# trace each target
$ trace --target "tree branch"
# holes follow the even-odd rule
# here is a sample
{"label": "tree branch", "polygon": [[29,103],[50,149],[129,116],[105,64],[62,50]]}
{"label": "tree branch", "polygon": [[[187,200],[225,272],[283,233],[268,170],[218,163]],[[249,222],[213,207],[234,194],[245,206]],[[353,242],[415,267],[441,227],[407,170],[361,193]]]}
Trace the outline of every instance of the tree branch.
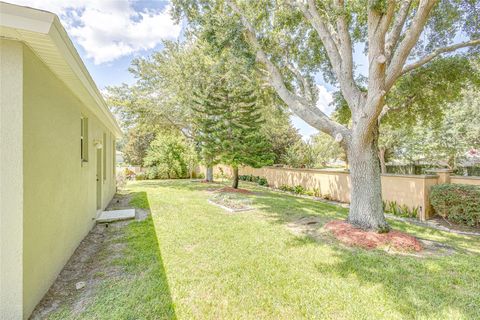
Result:
{"label": "tree branch", "polygon": [[404,37],[393,54],[392,58],[387,70],[386,87],[387,92],[391,88],[395,81],[401,74],[404,65],[412,49],[417,42],[423,30],[429,15],[437,0],[420,0],[420,4],[409,28],[406,32]]}
{"label": "tree branch", "polygon": [[[363,116],[362,113],[356,115],[352,114],[357,122],[365,126],[367,130],[374,127],[382,108],[386,92],[385,87],[386,69],[385,46],[385,36],[392,20],[395,9],[395,0],[388,0],[388,4],[386,10],[375,9],[373,2],[369,2],[370,9],[368,13],[368,55],[369,63],[368,86],[368,92],[364,110],[366,116]],[[364,121],[360,121],[359,116],[363,117]]]}
{"label": "tree branch", "polygon": [[[338,24],[337,30],[331,25],[329,21],[318,12],[316,5],[315,0],[306,0],[304,1],[294,0],[287,1],[293,6],[299,9],[302,13],[305,19],[310,23],[317,33],[324,46],[336,77],[338,79],[342,93],[350,109],[354,109],[358,107],[362,104],[363,95],[354,80],[353,71],[353,66],[352,51],[350,35],[348,31],[348,26],[344,17],[337,20]],[[335,7],[340,11],[344,11],[343,0],[336,0]]]}
{"label": "tree branch", "polygon": [[310,125],[315,128],[332,136],[340,135],[344,138],[349,139],[350,131],[344,126],[333,121],[318,108],[310,103],[304,98],[294,94],[286,87],[283,77],[277,66],[272,63],[258,41],[255,30],[250,22],[246,18],[236,4],[230,0],[226,0],[227,5],[237,14],[240,16],[242,23],[246,29],[247,39],[250,44],[256,52],[256,57],[258,61],[264,64],[269,74],[269,83],[273,86],[280,97],[292,110],[297,115]]}
{"label": "tree branch", "polygon": [[459,49],[473,46],[480,45],[480,38],[460,43],[445,47],[439,48],[435,50],[431,53],[412,63],[405,66],[401,73],[402,75],[411,71],[429,62],[438,56],[444,53],[452,52]]}
{"label": "tree branch", "polygon": [[385,52],[388,62],[390,62],[393,50],[397,45],[406,20],[407,19],[412,0],[403,0],[403,1],[396,16],[395,20],[392,27],[390,31],[387,35],[387,38],[385,48]]}
{"label": "tree branch", "polygon": [[313,93],[312,92],[310,88],[310,84],[308,81],[294,65],[287,60],[285,58],[285,64],[288,69],[293,73],[297,81],[301,86],[303,93],[304,98],[311,103],[314,103],[313,99],[314,99]]}

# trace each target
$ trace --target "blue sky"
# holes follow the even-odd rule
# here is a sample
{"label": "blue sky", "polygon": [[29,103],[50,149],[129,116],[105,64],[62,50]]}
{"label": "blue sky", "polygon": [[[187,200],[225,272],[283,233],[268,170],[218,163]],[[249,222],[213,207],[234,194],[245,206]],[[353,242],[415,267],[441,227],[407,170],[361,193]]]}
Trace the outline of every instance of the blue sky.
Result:
{"label": "blue sky", "polygon": [[[84,62],[100,90],[108,86],[115,86],[123,83],[132,84],[135,80],[128,71],[131,61],[136,57],[143,57],[148,56],[153,52],[162,49],[162,41],[167,39],[171,40],[178,39],[181,33],[182,27],[175,24],[169,13],[170,2],[159,0],[15,0],[6,0],[13,3],[50,11],[57,14],[72,40]],[[317,79],[319,90],[319,96],[318,107],[328,114],[333,110],[330,105],[335,88],[324,83],[320,75]],[[292,122],[305,139],[318,131],[293,115]],[[366,74],[367,64],[361,48],[357,47],[355,57],[359,73]]]}

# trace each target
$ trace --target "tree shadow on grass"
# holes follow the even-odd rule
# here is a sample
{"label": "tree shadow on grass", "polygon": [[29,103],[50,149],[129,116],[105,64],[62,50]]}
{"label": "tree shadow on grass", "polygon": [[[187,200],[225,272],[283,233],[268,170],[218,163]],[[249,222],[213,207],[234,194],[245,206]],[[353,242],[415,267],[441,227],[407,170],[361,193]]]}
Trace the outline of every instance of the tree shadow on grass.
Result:
{"label": "tree shadow on grass", "polygon": [[[155,228],[152,218],[148,216],[145,220],[126,222],[123,227],[122,233],[112,239],[112,246],[119,245],[123,250],[110,263],[116,271],[103,282],[95,295],[94,301],[80,314],[80,318],[90,319],[94,318],[109,319],[177,319],[169,285]],[[150,206],[146,192],[130,192],[130,205],[136,208],[149,210]],[[111,248],[107,245],[100,254],[112,255]],[[115,224],[110,224],[109,229],[116,228]]]}
{"label": "tree shadow on grass", "polygon": [[269,191],[263,191],[256,193],[254,199],[254,203],[256,204],[257,208],[269,214],[276,222],[284,224],[306,217],[315,217],[318,222],[322,225],[327,222],[333,219],[345,219],[348,213],[347,209],[318,201],[294,196],[286,194],[277,193]]}
{"label": "tree shadow on grass", "polygon": [[[126,238],[127,246],[124,260],[122,263],[126,271],[136,276],[135,285],[135,303],[129,311],[133,318],[142,318],[142,314],[145,313],[143,316],[165,319],[177,319],[169,285],[155,228],[151,215],[146,220],[131,223],[127,227]],[[136,207],[149,210],[150,206],[147,193],[143,192],[136,192],[130,203]],[[126,295],[126,298],[132,299],[132,295]]]}
{"label": "tree shadow on grass", "polygon": [[[386,303],[405,318],[459,318],[476,319],[480,318],[480,291],[478,287],[480,276],[477,269],[480,264],[480,256],[463,253],[452,256],[420,259],[413,257],[390,255],[381,251],[367,251],[360,249],[346,248],[336,243],[328,243],[333,249],[334,263],[316,262],[316,270],[326,278],[343,278],[359,287],[358,290],[366,290],[365,300],[370,292],[383,292],[385,299],[379,302],[373,301],[363,301],[362,304]],[[273,223],[286,224],[304,217],[316,218],[322,224],[334,219],[345,219],[349,210],[340,207],[312,200],[269,191],[244,184],[256,192],[252,197],[259,211],[269,217]],[[142,182],[142,186],[170,188],[187,191],[204,191],[212,186],[208,184],[192,183],[187,181]],[[418,235],[428,237],[434,236],[447,241],[460,242],[468,241],[468,237],[460,237],[443,233],[439,231],[395,222],[396,228],[408,231],[414,230]],[[292,237],[291,246],[301,246],[315,244],[310,237]]]}
{"label": "tree shadow on grass", "polygon": [[[304,218],[315,218],[318,222],[317,227],[321,227],[326,223],[335,219],[346,219],[348,213],[348,209],[340,206],[312,199],[298,197],[284,193],[277,192],[260,187],[253,183],[241,181],[241,187],[255,192],[251,195],[241,195],[252,198],[255,206],[268,217],[270,222],[282,224],[288,224]],[[438,230],[426,227],[419,226],[403,222],[391,220],[389,222],[392,228],[411,234],[417,237],[449,244],[460,249],[474,251],[476,246],[480,248],[480,237],[471,237],[455,234],[451,234]],[[220,188],[229,184],[229,181],[217,181],[213,183],[202,183],[198,181],[192,181],[188,179],[181,180],[152,180],[139,182],[141,186],[148,188],[154,188],[161,187],[196,192],[201,191],[205,192]],[[477,253],[480,253],[480,249],[477,248]],[[475,243],[479,245],[471,245]]]}
{"label": "tree shadow on grass", "polygon": [[478,286],[480,279],[477,268],[480,262],[480,256],[462,255],[440,259],[417,259],[412,257],[394,256],[382,252],[338,247],[334,254],[337,262],[333,264],[324,264],[320,262],[316,265],[318,272],[328,277],[339,277],[353,281],[358,281],[361,286],[378,288],[384,291],[387,297],[387,301],[404,317],[408,319],[418,318],[451,319],[480,319],[480,311],[478,307],[480,301],[480,292]]}

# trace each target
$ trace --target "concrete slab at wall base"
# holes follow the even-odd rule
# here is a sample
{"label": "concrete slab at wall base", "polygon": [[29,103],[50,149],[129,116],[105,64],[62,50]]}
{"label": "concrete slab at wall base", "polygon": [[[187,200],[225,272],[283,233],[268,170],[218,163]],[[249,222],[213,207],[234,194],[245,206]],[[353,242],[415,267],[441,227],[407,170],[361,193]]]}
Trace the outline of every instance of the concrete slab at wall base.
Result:
{"label": "concrete slab at wall base", "polygon": [[103,223],[116,221],[134,219],[135,217],[135,209],[126,209],[122,210],[103,211],[97,219],[96,218],[97,223]]}

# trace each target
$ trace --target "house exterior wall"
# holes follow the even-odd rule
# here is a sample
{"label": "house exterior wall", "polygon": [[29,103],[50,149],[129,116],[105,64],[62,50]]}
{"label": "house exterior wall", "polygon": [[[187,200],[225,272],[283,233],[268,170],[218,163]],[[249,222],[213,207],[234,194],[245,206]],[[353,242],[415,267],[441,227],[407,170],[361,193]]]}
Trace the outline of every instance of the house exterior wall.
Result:
{"label": "house exterior wall", "polygon": [[0,319],[8,320],[21,318],[22,310],[23,281],[21,272],[22,268],[23,228],[22,230],[23,216],[23,138],[22,134],[23,110],[23,101],[22,88],[23,84],[22,59],[23,45],[19,42],[4,40],[0,40],[0,170]]}
{"label": "house exterior wall", "polygon": [[[107,140],[102,149],[106,154],[105,181],[102,176],[102,210],[115,194],[115,184],[113,146],[114,136],[47,67],[31,50],[24,46],[23,63],[23,178],[24,184],[23,197],[23,315],[27,318],[55,279],[76,248],[92,227],[97,214],[96,189],[97,152],[93,141],[102,142],[105,132]],[[81,163],[80,138],[82,116],[88,118],[88,163]]]}

